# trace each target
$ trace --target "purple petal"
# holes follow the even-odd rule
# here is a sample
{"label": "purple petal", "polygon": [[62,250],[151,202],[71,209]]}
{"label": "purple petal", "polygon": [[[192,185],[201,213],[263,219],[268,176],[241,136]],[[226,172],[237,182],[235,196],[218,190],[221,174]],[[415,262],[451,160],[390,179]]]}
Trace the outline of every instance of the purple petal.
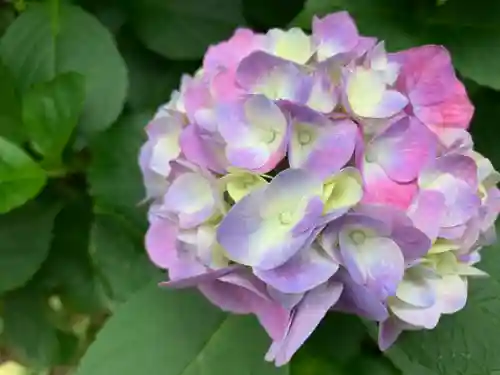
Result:
{"label": "purple petal", "polygon": [[[397,286],[403,277],[405,265],[405,261],[401,250],[397,244],[389,238],[379,237],[367,237],[364,233],[357,230],[347,230],[345,229],[340,232],[340,248],[344,263],[346,268],[355,282],[366,286],[381,299],[383,299],[395,294]],[[354,236],[360,232],[358,238]]]}
{"label": "purple petal", "polygon": [[217,173],[225,173],[228,162],[224,154],[225,146],[223,141],[207,134],[202,134],[196,125],[190,125],[183,130],[180,138],[181,148],[186,158],[193,163],[201,167],[209,169]]}
{"label": "purple petal", "polygon": [[301,110],[296,112],[292,120],[292,132],[289,147],[289,160],[292,168],[303,168],[311,171],[317,174],[320,178],[325,178],[340,170],[353,156],[358,130],[356,124],[350,120],[340,120],[332,121],[316,113]]}
{"label": "purple petal", "polygon": [[437,191],[424,191],[426,190],[420,192],[415,201],[409,210],[409,216],[412,220],[414,225],[429,237],[433,241],[436,239],[439,232],[440,224],[445,213],[446,208],[445,203],[445,198],[443,194]]}
{"label": "purple petal", "polygon": [[401,250],[404,256],[406,262],[410,262],[420,258],[426,255],[431,247],[432,243],[430,238],[422,231],[412,226],[400,225],[395,228],[391,236]]}
{"label": "purple petal", "polygon": [[313,23],[312,27],[313,31],[313,39],[317,47],[317,51],[319,62],[338,54],[348,52],[354,49],[359,44],[359,35],[356,26],[354,22],[347,12],[336,12],[321,19],[316,17],[313,18]]}
{"label": "purple petal", "polygon": [[275,351],[275,365],[281,366],[289,362],[294,354],[312,333],[319,324],[329,310],[338,300],[343,288],[342,284],[334,282],[329,282],[318,287],[306,294],[304,298],[298,306],[296,311],[292,318],[291,324],[285,336]]}
{"label": "purple petal", "polygon": [[288,121],[278,106],[264,96],[257,95],[244,98],[240,101],[219,106],[217,110],[217,116],[220,132],[227,144],[226,154],[229,161],[233,166],[265,173],[274,168],[284,156],[288,130]]}
{"label": "purple petal", "polygon": [[305,247],[283,265],[277,268],[269,270],[264,270],[254,269],[254,274],[266,283],[281,292],[296,294],[303,293],[314,288],[328,280],[338,270],[339,265],[325,254],[319,246],[313,243],[310,247]]}
{"label": "purple petal", "polygon": [[176,240],[178,229],[176,225],[168,219],[156,218],[151,223],[146,235],[145,244],[149,257],[154,264],[161,268],[167,269],[177,257]]}
{"label": "purple petal", "polygon": [[205,273],[183,279],[179,279],[162,282],[158,285],[173,289],[179,289],[192,287],[202,283],[209,282],[215,280],[232,273],[243,271],[245,267],[238,265],[234,265],[228,267],[216,270],[209,270]]}
{"label": "purple petal", "polygon": [[179,225],[183,228],[193,228],[201,224],[212,217],[217,211],[218,198],[216,196],[217,193],[209,180],[200,174],[194,173],[185,173],[175,179],[164,197],[163,208],[168,212],[176,213],[179,217]]}
{"label": "purple petal", "polygon": [[477,214],[481,203],[480,199],[477,193],[465,182],[448,174],[441,176],[431,187],[431,189],[442,193],[445,198],[446,210],[441,223],[441,227],[453,227],[461,225],[465,223],[471,218]]}
{"label": "purple petal", "polygon": [[406,96],[395,90],[386,90],[383,94],[381,100],[370,117],[377,118],[387,118],[395,115],[404,109],[408,103],[408,99]]}
{"label": "purple petal", "polygon": [[375,161],[380,164],[390,178],[397,182],[405,183],[414,180],[419,174],[422,169],[431,161],[435,159],[437,148],[437,138],[427,127],[414,118],[406,117],[392,125],[382,134],[375,139],[369,146],[366,152],[366,157],[371,161]]}
{"label": "purple petal", "polygon": [[277,175],[270,184],[247,195],[232,207],[218,228],[217,240],[226,251],[230,259],[241,264],[262,269],[271,269],[283,264],[302,248],[310,238],[322,213],[322,203],[319,197],[322,188],[321,181],[306,171],[295,169],[288,169]]}
{"label": "purple petal", "polygon": [[339,279],[344,283],[344,291],[337,305],[335,305],[334,310],[336,310],[359,315],[367,319],[377,321],[384,321],[388,316],[388,312],[385,305],[376,295],[363,285],[357,284],[345,270],[340,270],[335,277],[339,274]]}
{"label": "purple petal", "polygon": [[304,298],[304,293],[295,294],[285,293],[279,291],[268,285],[267,288],[268,292],[272,299],[276,301],[287,310],[291,310]]}
{"label": "purple petal", "polygon": [[283,337],[289,318],[289,313],[278,304],[272,301],[268,298],[263,298],[260,291],[264,288],[261,282],[252,275],[239,275],[234,274],[224,277],[224,281],[215,281],[198,285],[200,291],[213,303],[225,311],[240,314],[254,313],[257,317],[272,339],[276,340]]}
{"label": "purple petal", "polygon": [[249,93],[256,94],[262,94],[273,100],[287,100],[305,104],[309,97],[312,86],[312,79],[296,64],[261,51],[256,51],[248,56],[239,64],[236,75],[236,79],[238,84]]}
{"label": "purple petal", "polygon": [[403,331],[403,325],[398,319],[394,317],[390,317],[390,318],[380,323],[379,327],[378,344],[381,351],[385,351],[394,344],[397,339]]}
{"label": "purple petal", "polygon": [[441,174],[449,174],[467,183],[472,189],[477,190],[478,186],[477,171],[477,165],[471,157],[453,154],[451,155],[447,155],[437,158],[434,164],[425,169],[419,177],[419,185],[423,188],[427,188],[427,185],[432,184]]}

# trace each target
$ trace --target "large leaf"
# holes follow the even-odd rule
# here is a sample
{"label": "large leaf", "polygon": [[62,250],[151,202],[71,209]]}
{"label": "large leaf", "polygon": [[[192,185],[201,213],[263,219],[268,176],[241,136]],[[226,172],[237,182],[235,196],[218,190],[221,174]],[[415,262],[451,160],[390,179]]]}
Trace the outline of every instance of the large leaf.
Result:
{"label": "large leaf", "polygon": [[243,10],[245,18],[255,27],[255,26],[260,29],[267,29],[275,27],[283,28],[302,10],[305,0],[243,0]]}
{"label": "large leaf", "polygon": [[58,361],[59,353],[59,343],[56,329],[48,317],[48,306],[42,295],[33,286],[31,286],[9,293],[5,296],[3,310],[4,328],[3,337],[4,343],[20,357],[24,361],[30,363],[32,367],[42,369],[52,366]]}
{"label": "large leaf", "polygon": [[144,0],[137,3],[137,8],[133,18],[136,31],[140,39],[152,50],[172,59],[193,59],[202,57],[209,45],[227,38],[235,28],[244,24],[241,0],[171,0],[167,1],[161,0]]}
{"label": "large leaf", "polygon": [[46,183],[47,177],[43,169],[36,163],[32,160],[30,156],[17,146],[0,137],[0,213],[4,213],[22,205],[30,199],[37,195]]}
{"label": "large leaf", "polygon": [[168,101],[173,90],[178,89],[180,85],[181,75],[191,73],[198,68],[198,62],[174,61],[167,60],[145,48],[142,44],[129,35],[124,33],[119,40],[119,46],[128,67],[129,75],[130,89],[128,93],[128,104],[135,111],[149,110],[154,111],[162,104]]}
{"label": "large leaf", "polygon": [[491,279],[473,282],[469,292],[469,299],[467,307],[462,311],[451,316],[443,317],[435,330],[406,333],[400,337],[394,347],[387,352],[390,359],[401,369],[405,375],[447,375],[451,374],[472,375],[492,375],[500,368],[500,358],[497,351],[500,346],[500,337],[497,333],[500,329],[500,322],[498,317],[500,313],[500,284],[496,281]]}
{"label": "large leaf", "polygon": [[148,259],[144,250],[143,239],[144,234],[134,226],[120,216],[108,214],[97,214],[92,227],[91,238],[91,254],[96,268],[105,287],[105,291],[112,302],[124,302],[134,293],[160,274]]}
{"label": "large leaf", "polygon": [[51,80],[60,73],[73,71],[84,75],[86,84],[86,97],[80,125],[81,131],[87,134],[106,128],[119,116],[126,95],[127,83],[126,67],[108,30],[99,23],[93,16],[74,6],[61,5],[59,15],[50,14],[49,4],[30,4],[29,8],[9,27],[0,44],[0,54],[15,76],[22,91],[26,91],[31,85]]}
{"label": "large leaf", "polygon": [[37,275],[37,281],[56,291],[63,304],[66,308],[79,313],[90,314],[102,311],[104,303],[101,293],[101,289],[97,279],[90,255],[90,230],[93,217],[91,202],[88,197],[82,196],[67,204],[56,217],[54,225],[52,246],[49,255],[41,270]]}
{"label": "large leaf", "polygon": [[33,276],[47,256],[49,249],[54,218],[58,211],[58,207],[48,207],[39,203],[31,202],[26,205],[0,217],[0,293],[22,286]]}
{"label": "large leaf", "polygon": [[500,90],[500,75],[497,70],[500,63],[500,45],[497,41],[500,37],[500,24],[497,20],[500,16],[500,2],[492,2],[488,0],[477,0],[472,6],[470,0],[455,0],[438,7],[434,2],[414,2],[394,0],[308,0],[304,11],[299,16],[294,23],[303,27],[309,27],[314,14],[319,16],[340,10],[348,10],[354,17],[360,29],[363,33],[387,40],[390,50],[399,49],[428,43],[443,44],[451,50],[455,65],[463,75],[479,83]]}
{"label": "large leaf", "polygon": [[90,192],[98,206],[107,208],[109,210],[119,212],[140,225],[144,225],[145,217],[144,205],[139,208],[139,203],[144,199],[145,195],[142,179],[138,164],[138,156],[140,147],[145,141],[145,133],[144,128],[152,114],[139,114],[137,115],[129,115],[122,118],[106,132],[98,136],[91,145],[91,150],[93,157],[88,173],[88,178],[90,185]]}
{"label": "large leaf", "polygon": [[130,375],[144,374],[151,375],[194,375],[198,374],[211,375],[233,374],[244,375],[280,375],[289,374],[286,367],[278,369],[264,361],[264,356],[270,341],[255,319],[251,317],[229,316],[210,304],[195,291],[166,291],[158,289],[156,285],[147,287],[119,309],[108,322],[82,360],[78,375],[107,375],[111,374]]}
{"label": "large leaf", "polygon": [[70,72],[58,75],[53,80],[36,85],[27,92],[23,100],[23,122],[28,136],[38,151],[45,156],[48,161],[58,163],[63,150],[77,124],[85,99],[85,84],[84,77],[77,73]]}
{"label": "large leaf", "polygon": [[16,142],[23,141],[23,133],[21,115],[21,100],[16,88],[16,85],[12,74],[2,61],[0,61],[0,136]]}

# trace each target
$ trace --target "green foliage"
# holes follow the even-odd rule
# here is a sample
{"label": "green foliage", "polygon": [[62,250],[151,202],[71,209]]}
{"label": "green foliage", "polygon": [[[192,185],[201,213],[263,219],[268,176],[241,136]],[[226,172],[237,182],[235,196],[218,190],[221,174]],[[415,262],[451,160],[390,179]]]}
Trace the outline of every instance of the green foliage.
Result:
{"label": "green foliage", "polygon": [[0,138],[0,181],[2,182],[0,186],[0,213],[4,213],[22,205],[38,194],[45,184],[47,178],[44,171],[27,153],[17,146],[5,139]]}
{"label": "green foliage", "polygon": [[258,326],[257,321],[250,317],[230,316],[214,307],[196,292],[175,292],[161,290],[154,284],[146,287],[122,306],[101,332],[99,338],[84,357],[77,375],[101,375],[116,374],[127,375],[146,374],[150,375],[239,374],[284,375],[289,373],[287,366],[277,369],[262,360],[269,344],[265,334]]}
{"label": "green foliage", "polygon": [[9,69],[0,60],[0,82],[2,83],[0,87],[0,136],[15,142],[19,142],[23,140],[24,136],[22,128],[21,109],[21,99],[16,88],[16,83]]}
{"label": "green foliage", "polygon": [[445,45],[451,52],[454,64],[465,81],[477,111],[471,126],[477,149],[500,167],[497,122],[500,110],[500,2],[482,0],[331,0],[34,0],[30,1],[0,1],[0,320],[0,358],[7,356],[45,374],[68,374],[65,367],[79,375],[189,375],[193,374],[324,375],[494,375],[500,367],[499,340],[500,292],[500,249],[486,251],[482,266],[492,277],[471,284],[468,308],[454,316],[444,317],[435,331],[405,333],[393,348],[382,355],[359,319],[331,312],[287,367],[276,368],[262,360],[270,342],[254,318],[228,315],[214,307],[196,292],[175,292],[158,289],[156,282],[165,276],[151,264],[143,248],[147,219],[144,204],[145,193],[137,160],[140,147],[145,140],[144,127],[158,106],[167,101],[184,73],[194,73],[209,45],[227,38],[239,25],[263,31],[292,24],[309,29],[312,17],[346,9],[353,15],[362,33],[386,40],[389,51],[430,43]]}
{"label": "green foliage", "polygon": [[137,10],[133,22],[138,35],[148,48],[168,58],[177,59],[196,59],[202,57],[208,45],[229,37],[233,29],[244,24],[242,13],[241,0],[171,0],[167,2],[162,0],[145,0],[134,4]]}
{"label": "green foliage", "polygon": [[53,223],[55,215],[57,214],[58,208],[53,206],[47,206],[43,204],[35,202],[31,202],[26,205],[11,212],[0,216],[0,240],[2,244],[0,251],[0,292],[8,291],[21,286],[31,279],[31,278],[38,270],[48,255],[52,234]]}
{"label": "green foliage", "polygon": [[25,93],[23,104],[23,123],[28,137],[32,142],[36,150],[43,155],[49,165],[53,163],[59,165],[62,152],[72,133],[77,124],[84,102],[85,96],[84,77],[76,73],[65,73],[56,77],[51,81],[33,86]]}
{"label": "green foliage", "polygon": [[[115,45],[111,35],[96,18],[75,6],[61,5],[57,15],[51,14],[54,10],[44,4],[31,4],[25,12],[13,22],[3,37],[0,44],[0,55],[16,77],[19,89],[25,93],[34,84],[53,80],[59,73],[74,72],[80,73],[85,79],[86,98],[79,125],[81,132],[87,134],[105,129],[115,121],[121,111],[127,88],[127,76],[125,64]],[[52,27],[56,21],[57,28]]]}

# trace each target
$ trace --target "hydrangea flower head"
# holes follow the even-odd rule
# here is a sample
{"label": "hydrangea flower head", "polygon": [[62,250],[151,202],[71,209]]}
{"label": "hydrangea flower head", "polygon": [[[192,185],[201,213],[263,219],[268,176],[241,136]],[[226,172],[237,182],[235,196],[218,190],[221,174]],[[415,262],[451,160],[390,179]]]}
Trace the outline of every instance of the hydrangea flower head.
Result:
{"label": "hydrangea flower head", "polygon": [[482,247],[495,240],[494,223],[500,210],[499,174],[487,159],[473,150],[473,142],[467,130],[474,110],[462,83],[456,77],[449,53],[441,46],[425,46],[388,54],[382,41],[360,35],[352,18],[344,11],[313,20],[312,36],[296,28],[288,30],[271,29],[266,35],[239,28],[230,39],[208,49],[201,68],[193,77],[185,76],[180,87],[145,128],[148,138],[139,156],[150,207],[146,247],[152,263],[168,271],[169,279],[161,285],[172,288],[196,287],[215,305],[234,314],[255,314],[273,342],[265,358],[279,366],[287,363],[330,310],[356,314],[380,323],[379,346],[386,350],[403,330],[434,329],[443,314],[454,314],[466,305],[468,278],[486,276],[476,267]]}

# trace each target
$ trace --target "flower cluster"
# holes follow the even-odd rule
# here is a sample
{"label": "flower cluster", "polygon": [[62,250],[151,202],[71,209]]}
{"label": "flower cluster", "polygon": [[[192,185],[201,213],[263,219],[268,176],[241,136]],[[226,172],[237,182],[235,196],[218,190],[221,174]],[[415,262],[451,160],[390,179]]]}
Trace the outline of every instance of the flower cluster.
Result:
{"label": "flower cluster", "polygon": [[345,11],[314,19],[311,36],[296,28],[285,31],[274,29],[263,35],[239,28],[230,39],[209,48],[198,73],[183,78],[180,89],[146,127],[148,140],[141,150],[140,161],[150,206],[146,247],[152,262],[169,272],[169,280],[162,284],[174,288],[196,286],[209,300],[224,310],[238,314],[255,314],[274,342],[265,358],[279,366],[289,361],[329,310],[349,312],[379,322],[379,347],[388,348],[403,330],[433,329],[443,314],[453,314],[464,307],[467,296],[467,278],[485,274],[473,266],[479,261],[479,249],[495,240],[494,222],[500,209],[499,176],[489,161],[472,149],[472,141],[467,129],[474,111],[463,85],[457,80],[448,52],[441,46],[428,45],[392,54],[386,53],[384,43],[359,35],[355,24]]}

